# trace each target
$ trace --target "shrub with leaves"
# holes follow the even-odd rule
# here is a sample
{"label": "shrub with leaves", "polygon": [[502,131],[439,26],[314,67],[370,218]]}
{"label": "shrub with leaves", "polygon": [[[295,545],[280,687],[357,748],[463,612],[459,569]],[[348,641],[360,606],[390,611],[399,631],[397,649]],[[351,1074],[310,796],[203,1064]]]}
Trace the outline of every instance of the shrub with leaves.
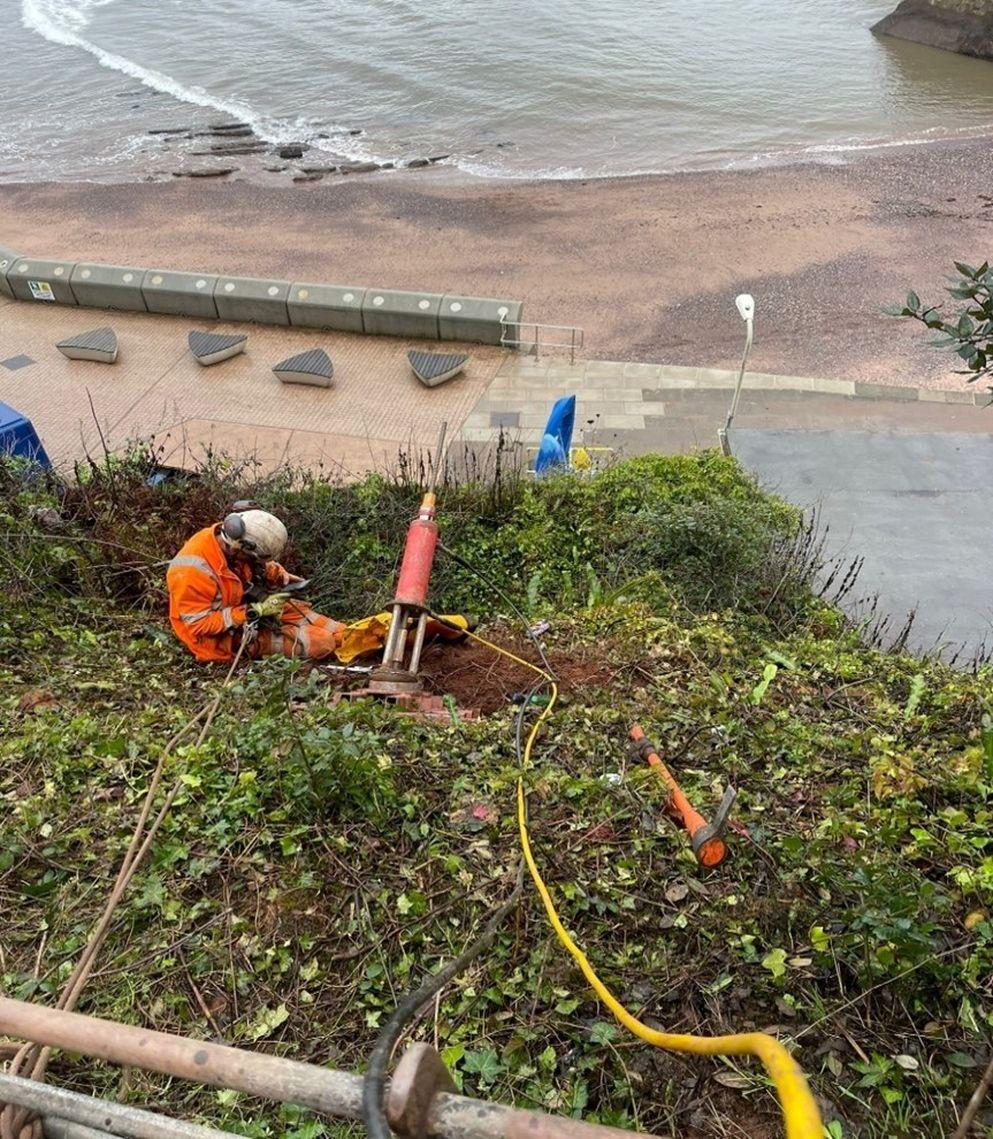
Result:
{"label": "shrub with leaves", "polygon": [[987,261],[976,268],[964,262],[953,262],[958,275],[946,289],[950,297],[959,303],[948,311],[922,301],[916,292],[910,290],[904,304],[890,305],[885,311],[890,315],[913,319],[941,335],[930,342],[933,347],[952,350],[967,366],[968,383],[973,383],[993,372],[993,271]]}

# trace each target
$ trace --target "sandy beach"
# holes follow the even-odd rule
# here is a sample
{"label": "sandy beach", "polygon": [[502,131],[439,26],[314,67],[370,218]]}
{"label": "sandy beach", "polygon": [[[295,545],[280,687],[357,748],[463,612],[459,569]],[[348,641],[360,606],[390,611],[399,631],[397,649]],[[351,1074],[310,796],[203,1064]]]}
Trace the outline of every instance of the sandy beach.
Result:
{"label": "sandy beach", "polygon": [[741,327],[732,302],[736,292],[751,291],[757,299],[756,343],[750,366],[757,371],[937,387],[961,386],[950,359],[926,346],[918,328],[881,315],[879,307],[915,286],[925,297],[938,298],[952,259],[982,259],[993,224],[993,154],[986,139],[869,151],[839,165],[810,164],[736,172],[549,182],[505,182],[457,179],[443,169],[342,177],[285,189],[224,181],[102,185],[82,183],[0,185],[0,242],[30,255],[230,272],[250,275],[521,298],[527,320],[583,326],[588,358],[734,367],[740,350]]}

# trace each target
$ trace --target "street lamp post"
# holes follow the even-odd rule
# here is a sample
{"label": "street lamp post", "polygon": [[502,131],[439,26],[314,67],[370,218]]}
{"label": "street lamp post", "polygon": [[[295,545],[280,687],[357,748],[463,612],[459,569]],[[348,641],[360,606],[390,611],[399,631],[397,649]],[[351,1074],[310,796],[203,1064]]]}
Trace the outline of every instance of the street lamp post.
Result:
{"label": "street lamp post", "polygon": [[754,299],[751,295],[742,293],[736,297],[735,303],[739,313],[746,326],[746,341],[739,373],[732,400],[724,426],[718,430],[719,442],[723,454],[727,456],[731,454],[728,436],[729,429],[735,416],[742,386],[747,362],[753,339],[753,324],[755,304]]}

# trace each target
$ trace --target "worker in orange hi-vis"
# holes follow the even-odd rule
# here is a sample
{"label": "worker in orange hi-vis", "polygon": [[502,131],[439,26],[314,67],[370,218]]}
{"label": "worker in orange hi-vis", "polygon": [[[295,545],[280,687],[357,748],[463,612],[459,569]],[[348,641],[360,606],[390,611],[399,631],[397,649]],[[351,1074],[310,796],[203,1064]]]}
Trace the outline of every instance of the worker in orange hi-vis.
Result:
{"label": "worker in orange hi-vis", "polygon": [[[289,539],[283,521],[253,503],[238,502],[223,521],[200,530],[189,539],[171,561],[167,571],[170,622],[179,640],[201,661],[232,662],[248,629],[251,634],[244,652],[251,657],[274,654],[318,660],[334,656],[346,662],[381,648],[389,626],[390,614],[379,614],[348,626],[315,611],[308,603],[287,590],[302,579],[288,573],[278,561]],[[455,640],[468,625],[467,619],[458,616],[446,619],[459,627],[458,631],[432,622],[429,632]]]}
{"label": "worker in orange hi-vis", "polygon": [[288,573],[278,562],[287,544],[287,529],[276,516],[249,503],[238,503],[222,522],[197,531],[170,562],[167,573],[170,608],[170,622],[178,637],[200,661],[232,662],[248,625],[256,632],[245,651],[250,656],[273,654],[319,659],[332,655],[346,626],[314,611],[304,600],[292,599],[285,587],[302,580]]}

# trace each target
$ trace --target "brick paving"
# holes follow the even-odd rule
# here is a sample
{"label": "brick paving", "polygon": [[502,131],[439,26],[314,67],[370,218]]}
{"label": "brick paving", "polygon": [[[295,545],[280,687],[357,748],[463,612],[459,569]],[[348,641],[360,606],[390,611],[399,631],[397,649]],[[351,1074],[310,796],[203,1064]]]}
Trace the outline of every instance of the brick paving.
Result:
{"label": "brick paving", "polygon": [[[431,390],[416,381],[405,356],[409,348],[438,349],[438,343],[226,322],[202,322],[189,318],[19,303],[0,298],[0,364],[26,356],[32,361],[19,367],[0,367],[0,398],[31,418],[57,466],[102,450],[103,441],[114,451],[132,439],[156,437],[170,463],[192,465],[208,446],[241,459],[251,456],[266,468],[284,457],[311,467],[335,467],[357,474],[387,464],[404,446],[419,448],[434,445],[440,421],[446,418],[454,435],[509,353],[494,346],[444,344],[444,351],[467,351],[471,358],[462,376]],[[272,364],[313,347],[324,347],[335,365],[335,387],[328,389],[281,384],[271,372]],[[108,324],[118,333],[121,354],[115,365],[65,359],[54,346],[60,339]],[[246,353],[212,367],[202,368],[188,351],[187,332],[197,327],[216,332],[245,332],[249,338]]]}

